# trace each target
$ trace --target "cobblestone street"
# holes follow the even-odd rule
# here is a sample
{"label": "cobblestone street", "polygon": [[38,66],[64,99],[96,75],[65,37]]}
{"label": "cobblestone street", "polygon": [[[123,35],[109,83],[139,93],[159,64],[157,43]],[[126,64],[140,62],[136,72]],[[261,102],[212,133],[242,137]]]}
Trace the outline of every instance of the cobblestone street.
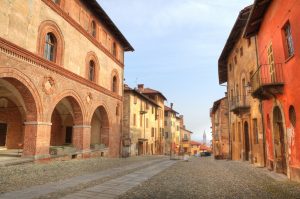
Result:
{"label": "cobblestone street", "polygon": [[[125,159],[104,159],[76,160],[64,162],[55,162],[51,164],[31,164],[14,166],[2,168],[0,189],[1,191],[0,198],[20,198],[24,199],[37,198],[61,198],[68,199],[91,198],[104,199],[115,198],[124,199],[159,198],[163,199],[168,198],[188,199],[197,198],[289,198],[300,198],[300,184],[289,182],[285,176],[273,173],[268,171],[264,168],[255,168],[251,165],[245,162],[238,162],[222,160],[217,161],[210,157],[206,158],[199,158],[193,157],[187,162],[180,160],[169,160],[169,157],[161,156],[154,156],[152,157],[137,157]],[[18,179],[10,177],[8,171],[20,174]],[[9,190],[6,184],[15,184]],[[64,174],[69,169],[69,176]]]}
{"label": "cobblestone street", "polygon": [[222,160],[217,161],[212,158],[191,158],[189,162],[180,161],[162,173],[145,182],[138,187],[136,187],[120,197],[120,199],[161,198],[161,199],[170,198],[186,199],[209,198],[248,198],[269,198],[280,198],[285,199],[300,198],[300,184],[289,182],[287,178],[284,176],[272,173],[264,168],[255,168],[251,165],[245,162],[238,162]]}

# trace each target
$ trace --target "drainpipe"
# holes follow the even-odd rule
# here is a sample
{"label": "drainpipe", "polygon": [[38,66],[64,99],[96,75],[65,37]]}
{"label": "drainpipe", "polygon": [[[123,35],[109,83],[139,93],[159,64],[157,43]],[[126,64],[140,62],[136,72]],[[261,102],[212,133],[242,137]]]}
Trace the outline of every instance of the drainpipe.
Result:
{"label": "drainpipe", "polygon": [[[266,147],[265,130],[264,117],[263,108],[263,104],[262,100],[259,100],[259,105],[261,116],[262,127],[263,133],[263,151],[264,163],[264,167],[266,167]],[[255,36],[255,43],[256,57],[257,71],[259,68],[259,60],[258,47],[257,36]]]}

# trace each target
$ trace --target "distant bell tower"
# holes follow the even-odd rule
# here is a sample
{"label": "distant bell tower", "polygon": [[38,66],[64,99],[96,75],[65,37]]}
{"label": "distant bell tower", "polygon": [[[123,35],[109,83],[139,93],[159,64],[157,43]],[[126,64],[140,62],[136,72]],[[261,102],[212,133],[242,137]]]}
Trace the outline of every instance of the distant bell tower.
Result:
{"label": "distant bell tower", "polygon": [[204,130],[203,137],[203,144],[207,145],[206,144],[206,132]]}

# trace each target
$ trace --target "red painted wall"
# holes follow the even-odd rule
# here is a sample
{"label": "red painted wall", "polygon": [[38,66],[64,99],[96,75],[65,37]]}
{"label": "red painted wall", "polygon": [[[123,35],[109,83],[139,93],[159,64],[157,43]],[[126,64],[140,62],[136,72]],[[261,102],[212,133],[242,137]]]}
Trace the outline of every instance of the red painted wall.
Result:
{"label": "red painted wall", "polygon": [[[268,64],[267,48],[272,41],[273,51],[275,63],[281,63],[282,65],[283,75],[285,83],[284,90],[282,95],[277,95],[277,103],[283,112],[285,131],[286,136],[287,134],[287,129],[292,127],[289,118],[289,109],[290,105],[293,105],[296,111],[296,125],[294,129],[294,134],[289,145],[289,150],[285,152],[290,155],[288,167],[300,167],[300,114],[300,45],[300,0],[273,0],[265,15],[258,34],[258,46],[259,60],[260,64]],[[274,156],[272,132],[272,128],[269,129],[267,119],[269,114],[270,120],[270,126],[272,126],[273,109],[276,103],[275,103],[274,99],[263,101],[264,122],[266,129],[266,139],[268,159],[273,160]],[[285,49],[284,34],[281,30],[288,21],[291,26],[294,50],[294,56],[289,59],[286,58],[285,53]],[[289,143],[287,139],[285,143]]]}

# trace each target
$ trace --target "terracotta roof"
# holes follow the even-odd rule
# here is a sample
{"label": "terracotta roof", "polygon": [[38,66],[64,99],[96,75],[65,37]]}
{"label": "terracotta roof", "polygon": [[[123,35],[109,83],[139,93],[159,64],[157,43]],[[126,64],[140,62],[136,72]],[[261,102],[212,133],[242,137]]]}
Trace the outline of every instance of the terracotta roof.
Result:
{"label": "terracotta roof", "polygon": [[147,96],[141,93],[136,89],[134,89],[130,88],[126,83],[124,86],[124,92],[130,92],[134,93],[139,96],[145,100],[158,107],[160,107],[155,101],[151,99]]}
{"label": "terracotta roof", "polygon": [[193,132],[184,128],[179,128],[192,134],[193,134]]}
{"label": "terracotta roof", "polygon": [[164,100],[167,100],[167,98],[160,92],[156,90],[149,88],[144,88],[141,92],[144,94],[157,94],[161,95],[161,98],[162,96]]}
{"label": "terracotta roof", "polygon": [[246,37],[250,37],[254,35],[258,32],[259,29],[264,16],[272,0],[255,0],[254,4],[247,22],[246,25],[244,33],[245,38]]}
{"label": "terracotta roof", "polygon": [[103,9],[96,0],[81,0],[81,2],[85,4],[90,10],[94,12],[94,13],[100,20],[103,24],[113,35],[121,44],[125,51],[134,51],[134,49],[114,23]]}
{"label": "terracotta roof", "polygon": [[226,99],[228,97],[224,97],[214,102],[213,107],[211,109],[211,114],[215,113],[219,106],[222,100]]}
{"label": "terracotta roof", "polygon": [[248,18],[252,7],[253,6],[249,6],[240,11],[240,12],[233,27],[224,47],[222,52],[218,61],[219,85],[224,83],[227,82],[228,75],[226,74],[228,73],[227,68],[227,61],[228,57],[232,51],[236,43],[242,34]]}
{"label": "terracotta roof", "polygon": [[201,149],[199,150],[208,150],[210,148],[205,145],[201,144],[199,148]]}
{"label": "terracotta roof", "polygon": [[179,113],[167,106],[164,106],[164,110],[169,112],[173,112],[173,113],[177,114]]}
{"label": "terracotta roof", "polygon": [[192,145],[195,145],[200,146],[202,144],[200,142],[192,141],[190,141],[191,146]]}

